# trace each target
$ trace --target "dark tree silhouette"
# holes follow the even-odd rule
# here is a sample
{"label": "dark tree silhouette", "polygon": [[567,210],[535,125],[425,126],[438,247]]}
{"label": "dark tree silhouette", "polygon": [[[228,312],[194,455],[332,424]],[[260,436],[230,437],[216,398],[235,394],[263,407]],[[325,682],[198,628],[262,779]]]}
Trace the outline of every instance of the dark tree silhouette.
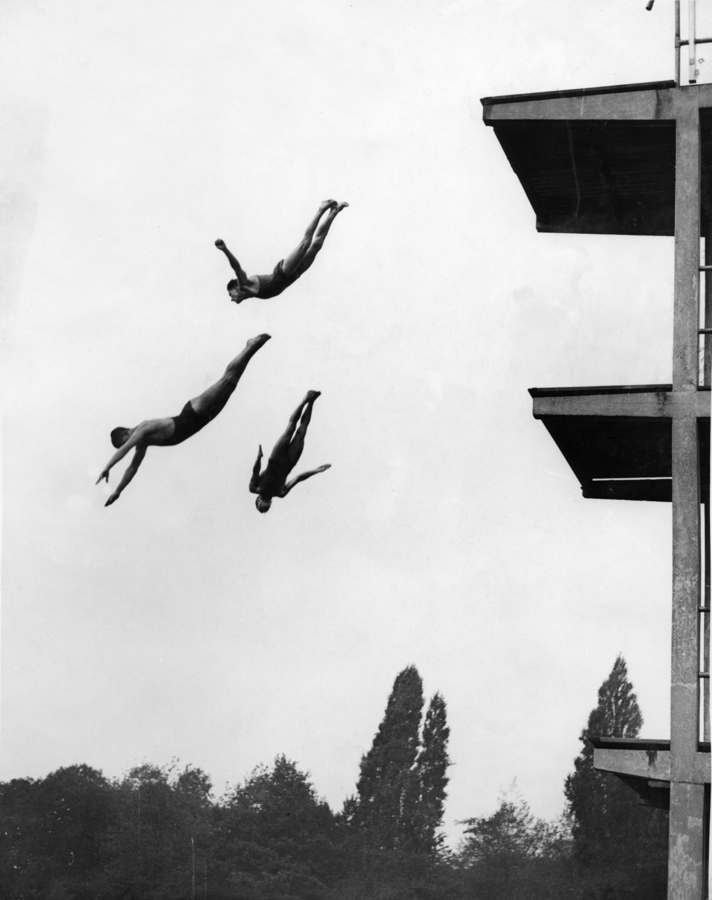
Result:
{"label": "dark tree silhouette", "polygon": [[571,898],[576,896],[568,862],[569,850],[568,830],[564,822],[548,823],[533,816],[528,806],[513,786],[501,795],[498,808],[492,816],[465,819],[466,831],[456,859],[462,871],[466,897],[485,897],[489,900],[550,900],[554,898]]}
{"label": "dark tree silhouette", "polygon": [[234,788],[219,809],[219,866],[218,881],[225,896],[266,900],[278,898],[301,898],[315,900],[326,896],[328,887],[338,876],[336,840],[337,834],[335,818],[327,804],[319,799],[307,775],[299,771],[294,763],[279,755],[271,767],[259,766],[244,783]]}
{"label": "dark tree silhouette", "polygon": [[66,895],[81,900],[94,896],[93,883],[104,867],[108,856],[107,840],[113,811],[113,800],[110,785],[99,771],[84,764],[59,769],[40,780],[19,779],[0,786],[0,860],[0,880],[5,887],[0,896],[34,898]]}
{"label": "dark tree silhouette", "polygon": [[450,730],[447,724],[446,702],[440,693],[436,693],[431,699],[425,718],[420,749],[417,759],[415,774],[419,793],[417,805],[412,811],[414,816],[413,831],[414,846],[421,852],[434,853],[442,846],[442,836],[439,832],[443,817],[448,779],[447,772],[450,762],[447,750]]}
{"label": "dark tree silhouette", "polygon": [[619,655],[610,674],[599,689],[597,706],[591,713],[586,727],[579,736],[584,746],[574,763],[574,772],[566,778],[565,793],[571,820],[575,858],[589,879],[598,884],[599,892],[608,891],[611,897],[666,897],[667,813],[639,805],[637,794],[611,773],[600,772],[593,768],[593,748],[589,740],[590,736],[637,738],[643,721],[624,658]]}
{"label": "dark tree silhouette", "polygon": [[414,771],[419,748],[419,734],[423,703],[422,680],[415,666],[409,666],[396,677],[387,705],[384,717],[375,736],[371,749],[362,758],[357,786],[357,797],[352,809],[352,823],[375,846],[388,850],[403,848],[412,841],[414,813],[413,806],[417,802],[419,793]]}
{"label": "dark tree silhouette", "polygon": [[441,850],[440,828],[446,794],[448,759],[447,748],[449,733],[444,699],[437,693],[431,700],[421,734],[423,702],[422,682],[416,667],[409,666],[396,677],[383,718],[369,752],[362,757],[356,795],[345,803],[342,817],[348,834],[342,851],[349,875],[339,884],[338,895],[344,900],[368,897],[372,900],[413,900],[417,898],[444,898],[455,895],[454,873]]}

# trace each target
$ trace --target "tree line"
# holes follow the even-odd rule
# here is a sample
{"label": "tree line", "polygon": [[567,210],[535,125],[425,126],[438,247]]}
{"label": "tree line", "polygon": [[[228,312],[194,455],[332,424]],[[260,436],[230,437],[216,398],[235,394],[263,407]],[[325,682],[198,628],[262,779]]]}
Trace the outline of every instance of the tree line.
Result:
{"label": "tree line", "polygon": [[446,847],[442,832],[449,769],[447,709],[444,698],[436,693],[425,708],[421,676],[413,665],[398,674],[370,750],[362,758],[355,792],[336,812],[319,796],[308,775],[283,756],[254,770],[244,781],[215,799],[209,776],[198,768],[144,764],[113,780],[85,764],[61,768],[42,779],[21,778],[0,784],[0,897],[4,900],[298,900],[553,900],[663,900],[666,894],[667,811],[638,806],[637,795],[614,776],[594,770],[589,735],[636,737],[643,721],[623,657],[619,656],[581,735],[582,748],[565,783],[566,812],[554,823],[537,819],[514,787],[503,793],[493,815],[466,819],[463,839],[457,848]]}

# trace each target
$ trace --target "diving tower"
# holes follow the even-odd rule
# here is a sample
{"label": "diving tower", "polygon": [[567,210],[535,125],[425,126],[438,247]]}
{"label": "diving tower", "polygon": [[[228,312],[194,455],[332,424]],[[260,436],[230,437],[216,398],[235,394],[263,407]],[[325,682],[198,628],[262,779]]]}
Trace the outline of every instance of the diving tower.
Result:
{"label": "diving tower", "polygon": [[[703,172],[712,174],[712,84],[680,86],[670,81],[483,98],[484,122],[494,131],[534,210],[537,231],[555,233],[675,236],[672,377],[670,384],[532,388],[533,414],[545,426],[574,473],[586,498],[672,503],[672,560],[671,740],[628,740],[601,736],[594,741],[594,766],[614,773],[637,792],[642,804],[669,809],[668,900],[702,900],[707,897],[710,788],[709,641],[710,604],[710,389],[712,370],[712,183]],[[701,259],[701,237],[706,257]]]}

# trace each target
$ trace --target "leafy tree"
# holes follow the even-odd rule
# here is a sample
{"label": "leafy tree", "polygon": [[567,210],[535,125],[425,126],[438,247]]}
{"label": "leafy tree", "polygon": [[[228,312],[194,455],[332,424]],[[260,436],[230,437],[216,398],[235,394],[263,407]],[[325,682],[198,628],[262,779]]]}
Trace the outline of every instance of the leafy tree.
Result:
{"label": "leafy tree", "polygon": [[192,896],[194,880],[199,883],[206,868],[211,835],[212,807],[209,798],[211,786],[208,778],[201,770],[188,767],[176,776],[175,766],[159,767],[148,763],[134,768],[115,786],[117,813],[109,838],[110,859],[97,890],[100,896],[110,898],[140,898],[147,900],[186,900]]}
{"label": "leafy tree", "polygon": [[31,896],[32,884],[34,879],[32,845],[36,825],[33,804],[36,782],[32,779],[14,779],[9,782],[0,784],[0,896],[20,897]]}
{"label": "leafy tree", "polygon": [[637,737],[643,721],[624,658],[619,655],[610,674],[599,689],[597,706],[590,714],[587,726],[581,733],[582,749],[574,764],[574,772],[566,778],[565,793],[572,825],[573,845],[576,861],[600,895],[607,891],[610,897],[643,897],[647,900],[665,896],[666,887],[667,829],[667,812],[639,806],[636,793],[611,773],[600,772],[593,768],[593,750],[589,736]]}
{"label": "leafy tree", "polygon": [[229,896],[269,900],[316,900],[326,895],[327,886],[337,878],[337,828],[335,818],[327,804],[318,798],[307,776],[283,756],[278,756],[271,768],[259,766],[245,782],[232,790],[219,810],[219,886]]}
{"label": "leafy tree", "polygon": [[501,795],[498,808],[492,816],[465,819],[466,829],[457,857],[463,876],[467,896],[485,897],[489,900],[530,900],[537,898],[571,897],[572,881],[568,863],[569,837],[565,822],[548,823],[533,816],[528,805],[513,786]]}
{"label": "leafy tree", "polygon": [[8,845],[2,856],[9,866],[0,866],[6,887],[3,895],[29,898],[67,895],[80,900],[94,896],[92,884],[106,862],[106,840],[112,814],[112,799],[110,786],[100,772],[84,764],[59,769],[40,780],[16,780],[1,786],[2,818],[0,831]]}

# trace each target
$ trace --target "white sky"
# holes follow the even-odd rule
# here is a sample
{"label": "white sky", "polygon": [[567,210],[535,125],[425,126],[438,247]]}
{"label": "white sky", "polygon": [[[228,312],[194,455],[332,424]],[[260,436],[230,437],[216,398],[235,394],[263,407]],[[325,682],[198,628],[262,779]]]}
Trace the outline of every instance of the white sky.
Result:
{"label": "white sky", "polygon": [[[528,387],[671,381],[673,239],[537,235],[531,208],[492,131],[482,124],[482,96],[673,78],[672,3],[660,0],[649,14],[643,2],[346,0],[58,0],[4,0],[0,76],[5,85],[3,261],[7,390],[4,430],[2,781],[85,761],[112,777],[143,761],[193,763],[210,773],[218,792],[282,751],[305,769],[334,809],[354,790],[361,755],[369,748],[397,672],[414,662],[430,694],[444,694],[452,732],[448,822],[494,811],[499,790],[515,779],[536,815],[554,817],[599,685],[623,651],[645,716],[644,736],[669,736],[670,505],[583,501],[578,484],[544,427],[532,418]],[[218,421],[178,448],[150,450],[140,472],[115,506],[102,507],[110,488],[93,484],[112,453],[110,428],[179,412],[185,402],[216,380],[249,336],[271,332]],[[233,306],[224,289],[231,272],[212,242],[222,236],[250,272],[265,273],[294,246],[324,197],[349,200],[311,271],[280,298]],[[307,389],[320,389],[301,467],[333,466],[260,516],[246,487],[259,442],[268,450]],[[699,34],[710,2],[702,0]]]}

